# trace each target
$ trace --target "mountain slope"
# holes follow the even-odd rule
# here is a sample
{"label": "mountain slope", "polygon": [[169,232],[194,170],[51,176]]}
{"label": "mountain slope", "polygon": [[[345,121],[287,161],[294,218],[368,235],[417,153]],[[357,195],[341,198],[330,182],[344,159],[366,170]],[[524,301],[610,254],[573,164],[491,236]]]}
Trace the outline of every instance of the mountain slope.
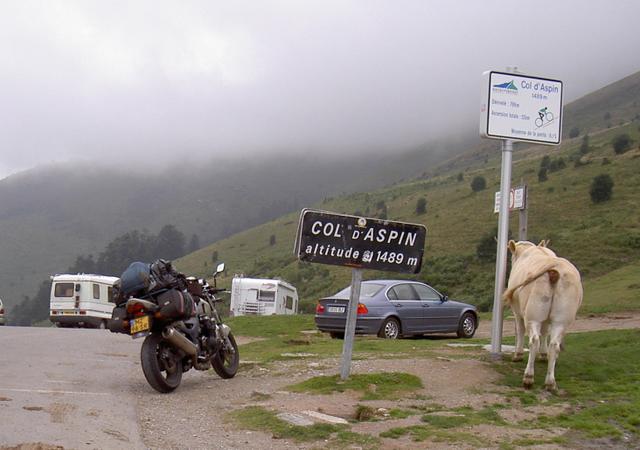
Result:
{"label": "mountain slope", "polygon": [[0,180],[0,297],[10,307],[35,292],[40,282],[51,274],[63,271],[72,264],[79,254],[98,254],[110,240],[135,228],[156,233],[166,224],[173,224],[188,237],[195,233],[204,245],[296,209],[301,205],[334,195],[355,190],[378,188],[395,181],[403,174],[419,175],[422,168],[442,159],[450,150],[448,142],[404,151],[394,157],[369,155],[365,158],[324,158],[319,154],[300,156],[265,156],[242,160],[213,161],[197,164],[183,161],[168,169],[160,170],[150,166],[145,173],[117,166],[90,163],[58,164],[28,171]]}
{"label": "mountain slope", "polygon": [[[583,136],[565,140],[561,147],[527,146],[515,152],[513,174],[514,186],[522,179],[529,185],[529,236],[532,241],[550,237],[552,248],[575,263],[582,272],[587,288],[586,312],[640,307],[640,284],[627,282],[629,271],[640,263],[640,213],[638,195],[640,191],[640,124],[640,107],[628,106],[640,103],[640,93],[634,98],[621,97],[622,111],[611,108],[611,116],[619,118],[623,125],[605,123],[599,113],[604,102],[599,91],[595,100],[587,96],[566,108],[566,115],[578,110],[586,122],[580,122],[567,117],[567,121],[590,130],[590,147],[586,155],[580,151]],[[428,282],[451,295],[477,304],[484,310],[492,304],[494,260],[478,257],[478,245],[487,239],[492,241],[498,217],[493,214],[493,197],[499,186],[501,154],[495,142],[492,149],[480,154],[475,150],[446,162],[435,171],[438,175],[415,180],[372,192],[344,196],[315,204],[315,208],[367,216],[378,216],[383,201],[390,219],[426,224],[428,231],[424,266],[417,278]],[[178,268],[204,276],[210,273],[213,260],[225,260],[230,271],[224,283],[235,273],[265,277],[279,276],[297,285],[309,311],[315,299],[336,291],[349,283],[350,271],[344,268],[296,262],[292,252],[299,213],[293,213],[216,243],[177,261]],[[599,174],[609,174],[614,181],[613,196],[609,202],[593,203],[589,194],[592,181]],[[622,154],[616,154],[611,143],[619,134],[628,134],[633,141],[632,149]],[[624,302],[614,305],[615,297],[602,298],[605,282],[624,291]],[[539,181],[537,174],[544,156],[548,156],[555,170],[550,172],[546,181]],[[487,181],[487,190],[475,193],[470,189],[470,182],[474,176],[483,176]],[[416,215],[416,202],[423,197],[427,199],[427,213]],[[517,230],[517,214],[512,214],[510,230]],[[626,78],[619,89],[630,92]],[[367,272],[364,277],[372,278],[383,274]],[[590,105],[599,111],[591,111],[585,105]],[[635,76],[635,83],[640,85],[640,77]]]}

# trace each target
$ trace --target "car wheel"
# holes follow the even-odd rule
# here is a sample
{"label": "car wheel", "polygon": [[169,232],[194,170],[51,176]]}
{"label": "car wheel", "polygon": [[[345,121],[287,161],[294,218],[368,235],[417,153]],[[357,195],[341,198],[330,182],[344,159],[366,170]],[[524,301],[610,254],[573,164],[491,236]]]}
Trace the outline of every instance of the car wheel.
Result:
{"label": "car wheel", "polygon": [[332,339],[344,339],[344,332],[330,332],[330,335]]}
{"label": "car wheel", "polygon": [[475,317],[472,313],[466,312],[460,320],[457,335],[460,338],[471,338],[475,333],[477,326]]}
{"label": "car wheel", "polygon": [[385,320],[378,334],[379,337],[387,339],[396,339],[400,337],[400,324],[397,319],[392,317]]}

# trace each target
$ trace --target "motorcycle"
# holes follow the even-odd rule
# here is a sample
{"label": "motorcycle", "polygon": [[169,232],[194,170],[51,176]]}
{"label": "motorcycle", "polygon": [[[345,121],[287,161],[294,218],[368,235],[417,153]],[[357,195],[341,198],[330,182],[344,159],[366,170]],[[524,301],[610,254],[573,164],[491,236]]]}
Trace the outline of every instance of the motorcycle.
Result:
{"label": "motorcycle", "polygon": [[169,318],[165,312],[168,302],[162,303],[162,297],[151,295],[146,298],[130,298],[123,302],[120,308],[115,308],[109,328],[112,332],[129,333],[134,339],[145,337],[141,349],[141,364],[145,378],[154,389],[162,393],[172,392],[180,385],[183,373],[193,368],[197,370],[207,370],[211,367],[222,379],[230,379],[236,375],[239,365],[239,354],[237,344],[229,327],[222,320],[216,308],[216,303],[222,301],[215,295],[225,291],[216,287],[216,277],[224,271],[224,262],[217,267],[213,277],[214,282],[212,287],[205,280],[179,275],[176,279],[176,285],[170,289],[178,290],[183,302],[190,297],[195,301],[195,312],[188,317],[178,320]]}

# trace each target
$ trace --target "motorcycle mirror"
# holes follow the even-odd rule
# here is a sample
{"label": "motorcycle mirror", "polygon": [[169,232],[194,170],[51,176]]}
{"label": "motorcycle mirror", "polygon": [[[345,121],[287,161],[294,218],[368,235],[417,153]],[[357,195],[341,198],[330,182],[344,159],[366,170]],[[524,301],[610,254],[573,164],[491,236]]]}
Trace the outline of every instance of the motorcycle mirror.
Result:
{"label": "motorcycle mirror", "polygon": [[225,270],[225,264],[223,263],[221,263],[217,266],[216,271],[214,274],[214,277],[221,273]]}

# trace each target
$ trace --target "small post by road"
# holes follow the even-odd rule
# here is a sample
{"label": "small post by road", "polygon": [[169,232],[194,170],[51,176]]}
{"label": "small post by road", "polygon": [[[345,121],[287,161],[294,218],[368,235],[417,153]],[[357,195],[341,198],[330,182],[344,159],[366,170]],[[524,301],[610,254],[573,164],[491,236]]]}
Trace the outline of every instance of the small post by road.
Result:
{"label": "small post by road", "polygon": [[518,240],[521,241],[527,240],[528,224],[528,188],[525,184],[522,178],[520,185],[524,187],[524,208],[519,210],[519,221]]}
{"label": "small post by road", "polygon": [[349,376],[350,372],[353,348],[355,336],[355,329],[357,318],[357,311],[360,295],[363,270],[355,268],[357,269],[352,269],[352,279],[350,297],[348,306],[346,323],[344,339],[340,374],[342,380],[346,380]]}

